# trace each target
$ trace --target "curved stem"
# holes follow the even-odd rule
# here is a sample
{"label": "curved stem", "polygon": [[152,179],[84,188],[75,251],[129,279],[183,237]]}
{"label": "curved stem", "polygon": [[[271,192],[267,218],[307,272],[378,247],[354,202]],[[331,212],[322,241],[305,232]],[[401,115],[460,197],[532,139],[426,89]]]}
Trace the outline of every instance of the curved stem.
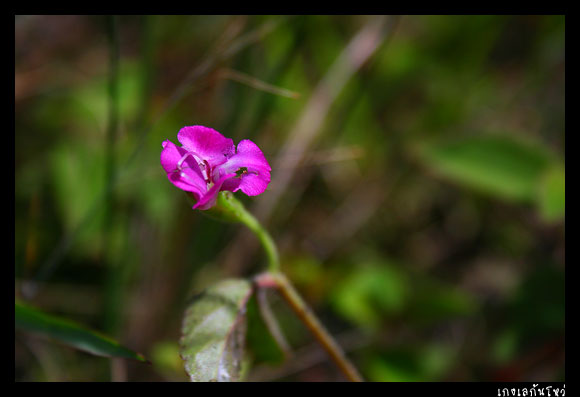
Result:
{"label": "curved stem", "polygon": [[269,233],[265,230],[255,217],[248,212],[246,212],[245,216],[244,224],[253,231],[260,241],[268,258],[269,272],[279,272],[280,269],[279,256],[277,248],[272,238]]}
{"label": "curved stem", "polygon": [[280,269],[280,264],[278,251],[273,239],[268,232],[252,214],[246,210],[243,204],[235,198],[232,192],[224,191],[219,193],[215,206],[204,212],[205,214],[218,219],[231,222],[240,222],[246,225],[256,236],[259,240],[266,253],[268,261],[268,268],[270,272],[278,272]]}

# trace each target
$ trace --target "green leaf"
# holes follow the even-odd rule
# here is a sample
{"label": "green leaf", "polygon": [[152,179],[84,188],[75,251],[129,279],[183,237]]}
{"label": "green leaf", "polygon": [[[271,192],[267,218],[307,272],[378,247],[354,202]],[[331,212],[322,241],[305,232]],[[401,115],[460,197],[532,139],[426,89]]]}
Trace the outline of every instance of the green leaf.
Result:
{"label": "green leaf", "polygon": [[185,363],[185,368],[191,380],[195,382],[224,381],[236,381],[240,380],[244,355],[244,348],[246,332],[246,305],[253,292],[252,286],[249,281],[241,279],[230,279],[221,281],[194,298],[187,309],[182,323],[182,336],[180,340],[180,354]]}
{"label": "green leaf", "polygon": [[67,345],[95,355],[109,357],[120,357],[133,359],[144,362],[148,362],[142,355],[122,346],[116,341],[95,331],[88,329],[81,325],[67,319],[48,314],[30,306],[26,305],[21,302],[15,301],[15,327],[21,329],[50,337],[59,341]]}
{"label": "green leaf", "polygon": [[419,151],[420,158],[436,173],[458,183],[504,199],[522,202],[531,202],[535,201],[538,184],[541,176],[553,161],[553,156],[541,146],[534,145],[505,136],[495,135],[472,137],[466,139],[423,146]]}
{"label": "green leaf", "polygon": [[337,311],[346,318],[360,326],[372,329],[378,327],[385,318],[403,311],[410,292],[407,277],[394,266],[384,263],[365,267],[361,266],[345,280],[336,287],[333,294],[332,304]]}
{"label": "green leaf", "polygon": [[420,324],[432,324],[444,320],[472,315],[479,307],[477,300],[468,292],[443,282],[427,278],[416,278],[413,282],[415,287],[413,296],[410,300],[408,309],[409,319]]}
{"label": "green leaf", "polygon": [[562,218],[565,213],[565,171],[563,165],[557,164],[545,172],[540,181],[538,200],[538,205],[541,216],[547,221],[556,221]]}
{"label": "green leaf", "polygon": [[96,254],[102,250],[101,234],[104,211],[101,207],[96,208],[85,222],[85,218],[93,207],[97,198],[101,196],[105,188],[105,159],[102,151],[94,150],[94,144],[86,140],[82,142],[70,141],[60,144],[50,151],[51,191],[53,192],[57,212],[66,229],[72,231],[79,225],[86,222],[74,235],[75,243],[72,250],[82,255],[87,253]]}

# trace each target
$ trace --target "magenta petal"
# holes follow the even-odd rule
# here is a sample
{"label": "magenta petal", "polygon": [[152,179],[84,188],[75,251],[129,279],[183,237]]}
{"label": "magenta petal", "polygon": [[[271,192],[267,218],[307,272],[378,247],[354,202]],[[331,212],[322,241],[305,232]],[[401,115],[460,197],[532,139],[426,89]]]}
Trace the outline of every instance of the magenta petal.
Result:
{"label": "magenta petal", "polygon": [[231,167],[245,167],[249,170],[259,172],[268,173],[272,170],[270,166],[262,152],[256,144],[249,140],[241,140],[238,145],[236,154],[231,157],[228,161],[228,169]]}
{"label": "magenta petal", "polygon": [[252,196],[259,195],[265,191],[270,181],[270,175],[260,174],[255,174],[249,173],[241,176],[241,182],[238,188],[247,195]]}
{"label": "magenta petal", "polygon": [[168,140],[163,142],[163,149],[160,157],[161,165],[166,172],[169,180],[176,186],[181,189],[187,191],[192,192],[196,198],[202,197],[205,193],[207,189],[207,184],[195,159],[191,156],[185,157],[181,164],[181,170],[177,168],[179,163],[187,152],[184,148],[178,147],[170,141]]}
{"label": "magenta petal", "polygon": [[239,190],[242,179],[238,177],[234,177],[227,179],[223,184],[221,190],[223,191],[227,190],[228,191],[235,192]]}
{"label": "magenta petal", "polygon": [[217,131],[211,128],[196,125],[183,127],[178,133],[178,139],[185,149],[196,154],[200,159],[207,160],[212,167],[222,164],[231,156],[235,153],[235,146],[232,139],[227,138]]}
{"label": "magenta petal", "polygon": [[[251,196],[258,195],[265,191],[270,181],[271,168],[259,147],[250,140],[242,140],[236,148],[232,140],[223,136],[216,130],[202,126],[188,126],[182,128],[178,134],[178,139],[183,146],[179,147],[168,140],[164,141],[161,156],[161,164],[167,174],[168,179],[176,186],[181,189],[192,193],[197,202],[192,208],[206,210],[215,205],[219,191],[227,190],[233,192],[240,190]],[[211,186],[208,191],[208,183]]]}
{"label": "magenta petal", "polygon": [[223,190],[230,190],[235,192],[239,189],[249,196],[253,196],[258,195],[264,192],[270,182],[270,176],[271,168],[262,152],[256,144],[249,140],[241,140],[237,147],[237,153],[230,158],[227,162],[219,168],[228,173],[236,172],[241,169],[247,169],[239,176],[240,181],[237,185],[235,181],[228,181]]}
{"label": "magenta petal", "polygon": [[219,191],[222,190],[222,186],[225,181],[236,176],[236,174],[227,174],[222,177],[208,190],[206,194],[202,196],[199,200],[192,208],[195,209],[206,210],[214,206],[216,202]]}

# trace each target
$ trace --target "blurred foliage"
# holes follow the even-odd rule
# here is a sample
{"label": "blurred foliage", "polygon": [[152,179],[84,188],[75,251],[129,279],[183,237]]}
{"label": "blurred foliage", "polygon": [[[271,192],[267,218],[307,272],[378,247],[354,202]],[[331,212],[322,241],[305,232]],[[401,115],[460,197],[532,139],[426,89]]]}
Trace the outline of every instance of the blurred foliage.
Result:
{"label": "blurred foliage", "polygon": [[546,167],[548,162],[541,152],[530,150],[521,145],[502,139],[493,139],[487,138],[461,142],[454,142],[450,145],[428,148],[425,152],[425,159],[432,167],[466,185],[471,184],[494,195],[508,199],[527,201],[532,199],[539,176]]}
{"label": "blurred foliage", "polygon": [[[381,381],[547,381],[564,380],[565,168],[564,100],[565,68],[564,16],[388,16],[379,47],[350,80],[330,83],[345,87],[323,115],[323,123],[299,153],[285,151],[295,124],[308,111],[309,100],[337,58],[355,35],[377,16],[15,16],[15,296],[50,314],[86,324],[149,358],[153,365],[94,357],[15,330],[15,381],[61,380],[187,380],[176,346],[187,299],[223,278],[248,277],[262,270],[265,258],[256,241],[242,226],[220,223],[192,210],[186,196],[167,181],[158,161],[163,139],[175,140],[181,126],[199,124],[210,126],[237,141],[248,138],[258,143],[273,166],[271,187],[260,198],[235,194],[267,225],[281,249],[282,267],[368,380]],[[341,375],[319,350],[308,333],[278,297],[271,294],[271,305],[295,354],[285,361],[257,317],[255,302],[249,305],[248,341],[253,362],[248,375],[251,380],[342,380]],[[285,189],[269,213],[263,209],[277,189]],[[282,174],[295,172],[288,187],[276,185]]]}

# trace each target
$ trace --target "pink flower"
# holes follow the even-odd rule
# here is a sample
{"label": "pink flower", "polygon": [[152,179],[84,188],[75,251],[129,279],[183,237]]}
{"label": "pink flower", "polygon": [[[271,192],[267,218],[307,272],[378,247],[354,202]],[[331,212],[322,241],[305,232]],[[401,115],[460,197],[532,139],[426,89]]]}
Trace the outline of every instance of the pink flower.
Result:
{"label": "pink flower", "polygon": [[240,190],[250,196],[258,195],[264,192],[270,181],[270,174],[271,168],[259,147],[250,140],[241,140],[236,149],[233,140],[225,137],[215,130],[204,126],[188,126],[182,128],[178,134],[178,140],[183,146],[179,147],[167,139],[162,143],[161,164],[167,174],[169,180],[176,186],[184,191],[191,192],[197,201],[193,209],[207,210],[215,204],[219,191],[227,190],[234,192]]}

